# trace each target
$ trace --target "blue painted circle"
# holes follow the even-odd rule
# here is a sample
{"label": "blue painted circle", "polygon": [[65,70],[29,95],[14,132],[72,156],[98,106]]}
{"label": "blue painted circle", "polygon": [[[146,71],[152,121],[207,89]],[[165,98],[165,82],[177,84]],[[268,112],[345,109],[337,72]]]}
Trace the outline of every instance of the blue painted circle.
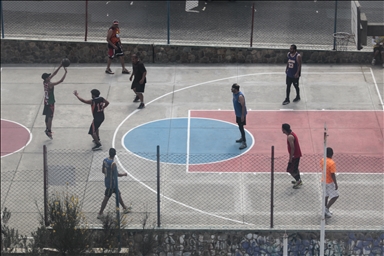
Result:
{"label": "blue painted circle", "polygon": [[160,161],[163,162],[177,164],[200,164],[216,162],[226,160],[241,155],[253,146],[253,137],[246,129],[246,137],[248,148],[244,150],[239,150],[240,144],[235,142],[240,137],[240,132],[237,125],[230,123],[218,120],[202,118],[191,118],[188,125],[188,118],[176,118],[174,119],[167,119],[159,120],[138,126],[126,133],[123,138],[123,143],[126,149],[139,156],[151,160],[156,161],[157,144],[160,146]]}

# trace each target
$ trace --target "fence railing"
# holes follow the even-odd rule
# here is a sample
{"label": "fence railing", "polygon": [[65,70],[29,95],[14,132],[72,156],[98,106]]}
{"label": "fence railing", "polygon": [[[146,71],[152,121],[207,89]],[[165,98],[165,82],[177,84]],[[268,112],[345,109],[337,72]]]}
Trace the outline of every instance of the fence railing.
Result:
{"label": "fence railing", "polygon": [[[321,154],[305,155],[300,160],[301,175],[304,185],[298,189],[293,189],[290,175],[286,172],[287,156],[264,156],[247,154],[225,161],[194,165],[174,164],[187,157],[183,154],[158,154],[158,161],[154,161],[156,154],[137,154],[122,152],[117,154],[116,161],[120,172],[127,172],[129,176],[119,178],[119,188],[125,203],[133,206],[131,227],[141,225],[142,214],[151,214],[150,222],[154,225],[170,228],[175,227],[249,227],[261,229],[277,228],[303,230],[319,228],[321,217]],[[365,156],[335,153],[334,159],[337,165],[337,175],[340,197],[333,206],[334,216],[327,220],[327,229],[371,229],[375,230],[381,228],[384,218],[381,211],[384,206],[384,196],[380,191],[384,190],[382,166],[383,166],[383,155]],[[100,222],[96,219],[104,193],[104,176],[101,171],[101,164],[104,158],[108,157],[106,152],[63,150],[52,150],[47,153],[48,167],[47,173],[48,181],[48,195],[66,190],[78,196],[83,203],[83,209],[89,222],[97,226]],[[209,160],[211,155],[200,154],[193,157]],[[113,213],[113,201],[108,206]],[[211,156],[213,160],[218,156]]]}
{"label": "fence railing", "polygon": [[[105,41],[108,29],[114,19],[118,19],[120,23],[122,42],[127,43],[202,45],[252,47],[287,47],[294,42],[299,48],[334,49],[333,33],[341,31],[351,33],[351,8],[349,2],[339,1],[337,5],[332,1],[257,1],[253,2],[245,1],[199,1],[193,12],[186,12],[186,1],[90,1],[2,1],[2,32],[3,38],[19,38],[53,40],[96,41]],[[379,21],[382,17],[377,11],[370,14],[370,19]],[[371,8],[376,11],[381,8]],[[351,46],[352,51],[357,47]]]}

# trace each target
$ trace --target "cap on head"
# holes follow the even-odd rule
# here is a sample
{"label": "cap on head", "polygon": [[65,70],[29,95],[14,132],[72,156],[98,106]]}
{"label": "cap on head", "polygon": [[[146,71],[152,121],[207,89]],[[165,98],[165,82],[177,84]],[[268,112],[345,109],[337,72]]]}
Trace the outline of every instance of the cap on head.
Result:
{"label": "cap on head", "polygon": [[44,80],[52,75],[49,73],[43,73],[42,76],[43,81]]}
{"label": "cap on head", "polygon": [[285,123],[283,124],[282,125],[282,129],[287,132],[291,132],[291,129],[289,124]]}
{"label": "cap on head", "polygon": [[333,155],[333,149],[331,147],[327,147],[326,152],[326,156],[328,157],[332,157]]}
{"label": "cap on head", "polygon": [[119,21],[118,20],[114,20],[113,23],[114,24],[118,25],[119,23]]}
{"label": "cap on head", "polygon": [[96,97],[99,97],[100,93],[100,91],[96,89],[92,89],[94,90],[91,90],[91,94]]}
{"label": "cap on head", "polygon": [[116,154],[116,150],[114,148],[110,148],[109,151],[109,155],[110,157],[114,157]]}
{"label": "cap on head", "polygon": [[235,82],[232,86],[232,88],[236,89],[237,90],[241,89],[240,88],[240,86],[236,83]]}

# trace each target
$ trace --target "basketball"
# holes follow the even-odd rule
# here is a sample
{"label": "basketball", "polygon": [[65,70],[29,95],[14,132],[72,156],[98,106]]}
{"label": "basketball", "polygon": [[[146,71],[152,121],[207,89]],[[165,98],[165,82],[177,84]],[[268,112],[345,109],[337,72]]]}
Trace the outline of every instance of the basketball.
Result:
{"label": "basketball", "polygon": [[64,67],[68,67],[70,64],[70,62],[68,58],[64,58],[62,61],[63,68]]}

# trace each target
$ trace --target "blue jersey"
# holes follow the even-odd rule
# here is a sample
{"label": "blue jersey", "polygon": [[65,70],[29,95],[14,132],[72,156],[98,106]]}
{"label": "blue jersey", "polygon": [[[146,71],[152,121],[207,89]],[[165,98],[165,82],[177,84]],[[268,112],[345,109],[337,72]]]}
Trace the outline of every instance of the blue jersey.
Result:
{"label": "blue jersey", "polygon": [[242,92],[239,91],[238,93],[234,94],[233,95],[233,104],[235,112],[235,114],[237,117],[241,117],[242,115],[242,106],[239,101],[239,97],[241,94],[244,98],[244,103],[245,111],[244,115],[247,115],[247,109],[245,103],[245,98]]}
{"label": "blue jersey", "polygon": [[102,167],[104,175],[105,175],[105,187],[111,189],[115,188],[117,181],[117,167],[113,159],[107,158],[105,158],[103,162],[103,167]]}
{"label": "blue jersey", "polygon": [[[295,78],[295,75],[298,69],[297,56],[298,58],[299,54],[297,51],[293,57],[292,57],[290,53],[289,52],[287,56],[288,58],[288,63],[287,76],[293,78]],[[299,75],[300,77],[300,72]]]}

